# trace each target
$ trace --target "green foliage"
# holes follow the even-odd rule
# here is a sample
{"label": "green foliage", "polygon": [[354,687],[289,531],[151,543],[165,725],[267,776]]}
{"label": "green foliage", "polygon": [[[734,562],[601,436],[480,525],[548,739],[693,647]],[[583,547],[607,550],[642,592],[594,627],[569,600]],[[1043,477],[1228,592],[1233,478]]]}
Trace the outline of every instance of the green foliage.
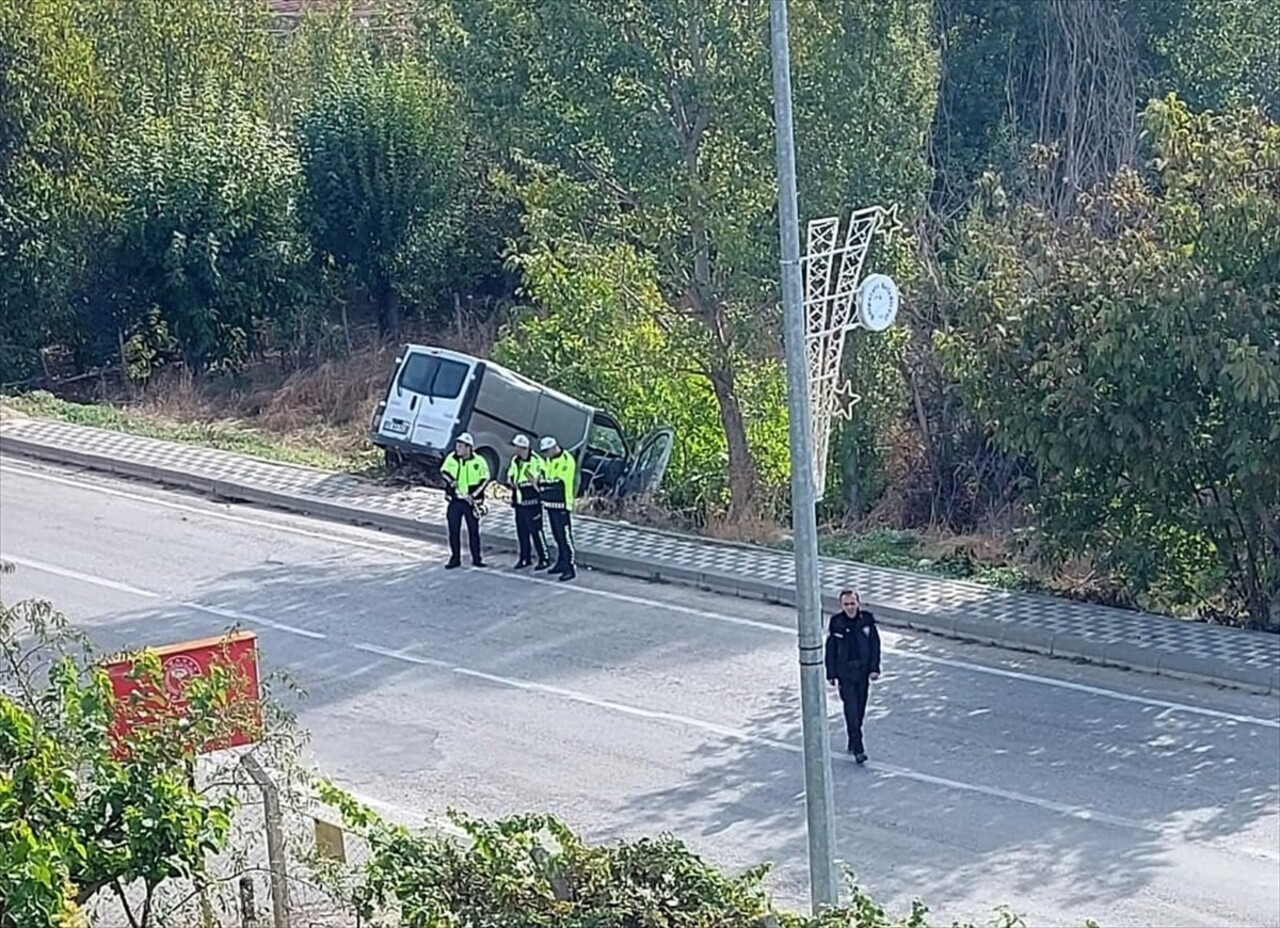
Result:
{"label": "green foliage", "polygon": [[[78,910],[106,888],[119,895],[136,882],[145,890],[142,904],[127,913],[135,928],[148,922],[154,891],[175,877],[199,880],[205,854],[220,849],[228,831],[235,797],[214,798],[193,788],[190,771],[195,757],[193,746],[220,739],[230,730],[246,726],[246,718],[228,702],[236,682],[228,672],[194,678],[184,692],[189,709],[181,719],[160,711],[159,704],[145,697],[130,708],[139,724],[117,741],[110,731],[118,708],[106,671],[94,664],[86,646],[47,603],[28,601],[11,606],[0,604],[0,668],[7,686],[0,698],[0,927],[19,928],[38,924],[71,925]],[[164,676],[154,652],[138,656],[135,672],[144,692],[163,693]]]}
{"label": "green foliage", "polygon": [[[558,820],[546,815],[521,815],[490,823],[451,811],[449,818],[460,837],[442,832],[418,832],[387,823],[331,785],[321,789],[322,800],[340,811],[348,827],[369,842],[370,853],[345,901],[353,902],[363,919],[410,928],[708,928],[927,928],[927,908],[917,901],[905,918],[895,919],[850,881],[848,904],[814,918],[775,911],[762,885],[769,868],[763,865],[738,876],[726,876],[669,835],[596,847],[589,846]],[[1001,908],[993,925],[1011,928],[1023,924],[1016,916]]]}
{"label": "green foliage", "polygon": [[367,49],[340,63],[299,119],[297,127],[307,181],[307,213],[312,236],[321,254],[376,305],[382,330],[390,335],[399,332],[402,302],[420,310],[432,310],[447,279],[451,251],[458,236],[461,216],[458,188],[462,135],[449,88],[426,67],[406,55],[377,61]]}
{"label": "green foliage", "polygon": [[[705,377],[682,357],[679,341],[658,322],[664,311],[650,259],[624,244],[597,249],[585,242],[563,243],[523,254],[517,262],[535,307],[522,312],[496,345],[495,358],[551,385],[604,407],[618,415],[632,439],[638,441],[652,428],[671,425],[679,436],[662,492],[665,505],[699,519],[727,504],[727,449],[714,395]],[[762,466],[765,486],[777,487],[786,479],[787,447],[783,372],[778,364],[769,362],[744,372],[740,384],[752,449]]]}
{"label": "green foliage", "polygon": [[1143,10],[1149,33],[1148,43],[1155,65],[1151,88],[1157,97],[1175,91],[1195,109],[1258,105],[1276,119],[1280,116],[1280,19],[1280,4],[1245,0],[1146,0]]}
{"label": "green foliage", "polygon": [[72,17],[75,0],[18,0],[0,5],[0,308],[0,383],[18,382],[40,370],[40,349],[73,337],[74,325],[70,304],[94,223],[104,207],[94,179],[104,143],[109,100],[94,64],[92,45],[75,29]]}
{"label": "green foliage", "polygon": [[[530,2],[470,0],[329,4],[285,28],[260,0],[11,0],[0,5],[0,385],[118,365],[137,381],[176,361],[197,373],[266,361],[292,367],[351,345],[374,320],[387,337],[403,322],[480,314],[485,336],[503,326],[498,355],[517,369],[616,411],[635,438],[659,423],[678,433],[663,502],[691,520],[786,516],[788,459],[778,306],[776,200],[767,5],[723,0]],[[1247,471],[1266,456],[1272,295],[1265,141],[1251,148],[1228,116],[1191,132],[1204,157],[1169,135],[1158,185],[1131,203],[1137,135],[1139,101],[1174,90],[1196,110],[1256,105],[1275,120],[1280,59],[1280,4],[1235,0],[791,0],[790,16],[799,189],[804,220],[871,203],[898,204],[904,225],[866,260],[904,286],[904,327],[882,336],[850,338],[844,372],[862,398],[832,437],[823,518],[850,524],[869,514],[906,526],[1008,531],[1035,505],[1043,551],[1059,560],[1080,551],[1126,583],[1141,603],[1254,615],[1270,609],[1275,572],[1267,472]],[[1140,332],[1098,365],[1133,397],[1196,384],[1195,454],[1220,462],[1168,465],[1165,497],[1120,464],[1153,444],[1125,428],[1082,470],[1073,469],[1086,424],[1021,403],[1048,394],[1018,385],[1032,378],[1077,376],[1067,353],[1023,351],[1029,331],[1081,347],[1126,324]],[[1150,360],[1178,340],[1142,316],[1173,320],[1206,300],[1206,343],[1169,350],[1181,367]],[[1031,440],[1008,424],[1056,416],[1067,439]],[[1072,261],[1125,296],[1104,312]],[[1206,386],[1185,351],[1212,358],[1228,384]],[[1122,483],[1116,498],[1043,479],[1067,470],[1086,486]],[[1053,300],[1089,311],[1031,325]],[[969,216],[975,194],[1006,205]],[[240,442],[194,425],[187,437]],[[1015,409],[992,413],[997,384]],[[1039,467],[1041,490],[1027,497],[1028,472]],[[998,193],[981,180],[988,170],[1002,176]],[[1236,158],[1262,164],[1252,180]],[[985,341],[997,317],[1007,334]],[[528,305],[510,306],[520,284]]]}
{"label": "green foliage", "polygon": [[[753,423],[752,369],[777,372],[778,344],[776,194],[765,5],[693,2],[654,4],[585,3],[532,6],[507,0],[454,4],[454,32],[445,31],[437,52],[473,106],[480,126],[515,154],[515,188],[529,220],[519,251],[534,258],[524,266],[542,268],[544,255],[636,252],[652,281],[638,307],[669,342],[668,390],[677,392],[662,419],[673,419],[680,403],[702,406],[709,392],[719,418],[730,515],[741,515],[777,497],[779,470],[757,436],[779,434],[777,406]],[[873,196],[917,204],[925,169],[921,145],[933,100],[933,58],[928,47],[928,3],[905,0],[888,5],[847,0],[840,3],[794,4],[802,190],[811,209],[828,213]],[[648,358],[617,351],[581,359],[601,383],[623,370],[642,369]],[[720,440],[705,441],[696,425],[682,454],[697,460],[697,471],[719,466]],[[589,308],[579,305],[577,312],[535,319],[541,335],[552,324],[580,325]],[[597,276],[590,263],[561,259],[557,274]],[[541,301],[546,281],[535,276],[529,289]],[[522,318],[509,333],[517,345],[525,341]],[[709,501],[719,492],[709,486],[694,491]],[[863,122],[877,126],[874,142],[862,130]]]}
{"label": "green foliage", "polygon": [[985,187],[983,205],[964,226],[951,288],[963,298],[963,324],[941,341],[956,379],[1001,443],[1036,464],[1040,538],[1049,557],[1089,554],[1129,585],[1140,601],[1218,609],[1261,626],[1280,626],[1280,217],[1280,128],[1256,111],[1196,115],[1172,97],[1148,106],[1143,122],[1152,153],[1149,178],[1127,169],[1085,198],[1082,218],[1058,224],[1037,209],[1009,205],[993,179]]}
{"label": "green foliage", "polygon": [[145,106],[125,121],[121,137],[112,150],[109,178],[121,206],[101,255],[101,286],[89,303],[92,315],[85,327],[109,344],[123,337],[135,374],[144,377],[167,356],[178,355],[195,371],[243,365],[272,327],[289,332],[308,308],[310,265],[308,247],[297,213],[303,175],[294,148],[283,132],[252,112],[247,100],[236,96],[212,96],[211,91],[199,97],[174,99],[164,112]]}

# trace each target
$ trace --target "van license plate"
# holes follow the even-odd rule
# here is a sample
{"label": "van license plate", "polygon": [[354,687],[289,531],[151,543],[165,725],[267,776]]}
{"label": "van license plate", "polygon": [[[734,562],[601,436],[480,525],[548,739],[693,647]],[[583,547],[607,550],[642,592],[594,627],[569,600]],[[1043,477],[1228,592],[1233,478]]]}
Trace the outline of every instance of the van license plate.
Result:
{"label": "van license plate", "polygon": [[387,424],[387,431],[399,434],[407,434],[409,430],[409,425],[407,422],[399,420],[393,420]]}

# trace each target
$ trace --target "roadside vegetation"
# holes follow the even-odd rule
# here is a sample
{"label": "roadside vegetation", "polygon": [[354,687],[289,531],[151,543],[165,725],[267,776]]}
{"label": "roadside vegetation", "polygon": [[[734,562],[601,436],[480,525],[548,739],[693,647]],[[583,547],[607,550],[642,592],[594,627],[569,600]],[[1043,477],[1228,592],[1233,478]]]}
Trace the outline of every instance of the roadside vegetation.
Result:
{"label": "roadside vegetation", "polygon": [[[412,338],[459,345],[615,412],[634,435],[670,423],[678,437],[660,508],[643,517],[728,537],[777,542],[789,515],[784,378],[781,365],[767,7],[716,0],[532,5],[520,0],[367,0],[299,6],[282,0],[21,0],[0,6],[0,389],[117,406],[94,413],[28,394],[23,408],[322,466],[368,472],[373,463],[362,436],[394,345]],[[833,437],[822,516],[831,552],[1209,620],[1280,630],[1280,16],[1280,5],[1209,0],[791,0],[801,214],[806,220],[869,204],[896,205],[899,226],[876,243],[866,268],[892,273],[904,289],[902,324],[883,336],[851,335],[845,373],[859,399]]]}

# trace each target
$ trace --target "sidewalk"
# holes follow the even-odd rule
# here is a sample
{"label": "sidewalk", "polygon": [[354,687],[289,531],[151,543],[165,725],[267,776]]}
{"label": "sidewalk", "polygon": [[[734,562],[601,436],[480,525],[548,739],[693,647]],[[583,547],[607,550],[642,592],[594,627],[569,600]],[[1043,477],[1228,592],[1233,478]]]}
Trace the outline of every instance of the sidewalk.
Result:
{"label": "sidewalk", "polygon": [[[1240,687],[1280,694],[1280,635],[1212,626],[1041,596],[825,558],[820,566],[824,597],[833,600],[841,587],[856,587],[883,623],[1017,649]],[[386,488],[352,476],[269,462],[242,455],[51,421],[13,417],[0,426],[0,451],[184,488],[224,499],[266,505],[325,519],[373,526],[409,535],[443,537],[443,496],[434,490]],[[689,585],[717,592],[795,604],[793,564],[789,554],[751,546],[725,543],[579,516],[574,525],[579,565],[612,573]],[[500,506],[484,525],[487,546],[515,551],[514,525]]]}

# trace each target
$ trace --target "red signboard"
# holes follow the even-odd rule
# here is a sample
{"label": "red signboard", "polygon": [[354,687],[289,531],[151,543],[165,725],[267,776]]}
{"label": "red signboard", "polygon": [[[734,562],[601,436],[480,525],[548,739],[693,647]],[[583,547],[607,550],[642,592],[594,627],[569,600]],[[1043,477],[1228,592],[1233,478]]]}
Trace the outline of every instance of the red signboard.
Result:
{"label": "red signboard", "polygon": [[113,734],[118,738],[158,714],[181,716],[188,707],[183,693],[191,678],[207,674],[211,668],[222,668],[230,673],[231,681],[228,711],[242,716],[226,737],[201,747],[202,753],[255,743],[261,732],[260,689],[255,633],[241,631],[224,636],[147,649],[159,658],[163,680],[163,692],[157,692],[149,679],[139,679],[134,672],[136,659],[128,656],[109,661],[106,666],[117,705]]}

